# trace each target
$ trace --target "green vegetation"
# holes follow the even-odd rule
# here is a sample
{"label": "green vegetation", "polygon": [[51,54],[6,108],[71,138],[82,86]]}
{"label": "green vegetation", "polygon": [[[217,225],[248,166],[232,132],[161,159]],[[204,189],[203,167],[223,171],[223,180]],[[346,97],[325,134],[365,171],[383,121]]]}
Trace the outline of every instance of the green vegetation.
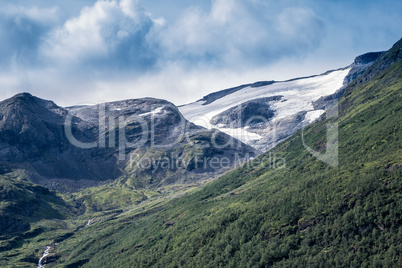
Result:
{"label": "green vegetation", "polygon": [[[56,246],[80,231],[100,222],[112,222],[116,216],[122,216],[128,213],[151,210],[167,202],[173,198],[199,187],[199,184],[176,185],[168,187],[163,187],[156,191],[144,189],[137,189],[127,184],[124,179],[118,180],[110,184],[91,188],[72,194],[62,194],[50,191],[44,187],[32,184],[28,179],[24,172],[13,172],[0,177],[0,225],[0,267],[36,267],[39,259],[48,245]],[[58,259],[58,254],[51,254],[49,261]]]}
{"label": "green vegetation", "polygon": [[30,223],[44,219],[48,219],[52,218],[61,220],[71,215],[71,210],[62,198],[58,197],[54,192],[50,192],[47,188],[41,186],[35,185],[27,180],[25,180],[22,175],[15,172],[4,176],[0,176],[0,231],[0,235],[8,234],[21,231],[30,230]]}
{"label": "green vegetation", "polygon": [[[396,267],[402,263],[402,138],[402,61],[397,61],[367,80],[359,78],[349,86],[339,104],[339,167],[329,166],[309,154],[303,145],[300,132],[256,160],[245,165],[196,190],[182,188],[182,192],[168,195],[144,190],[136,190],[122,181],[113,188],[102,186],[69,197],[70,202],[95,207],[80,216],[67,218],[64,230],[53,222],[52,232],[46,231],[38,235],[31,235],[4,253],[0,252],[0,266],[23,266],[29,262],[33,268],[37,260],[43,252],[45,245],[52,245],[49,267],[269,267]],[[324,153],[326,149],[326,126],[332,118],[315,123],[304,130],[304,139],[309,146]],[[280,166],[281,159],[286,159],[286,167],[274,168]],[[133,207],[126,207],[130,202],[139,203]],[[379,68],[378,63],[371,68]],[[119,212],[118,207],[125,208]],[[372,69],[365,74],[373,73]]]}
{"label": "green vegetation", "polygon": [[[339,134],[339,166],[334,168],[311,157],[302,145],[300,133],[274,149],[271,154],[286,160],[286,169],[267,168],[271,163],[267,163],[255,167],[246,165],[224,176],[195,192],[149,208],[136,209],[117,216],[109,221],[101,221],[76,233],[57,247],[58,261],[61,265],[99,267],[106,263],[111,267],[270,267],[319,267],[323,266],[392,267],[401,262],[402,220],[402,105],[401,98],[402,80],[401,63],[394,63],[386,72],[363,84],[349,88],[340,103]],[[304,133],[306,142],[312,147],[325,151],[326,124],[328,119],[310,126]]]}
{"label": "green vegetation", "polygon": [[69,225],[63,220],[74,217],[74,208],[70,207],[67,203],[54,192],[50,192],[47,188],[41,186],[35,185],[27,180],[27,176],[22,172],[16,171],[0,177],[0,267],[15,267],[10,264],[17,262],[19,267],[30,267],[33,263],[37,262],[37,254],[41,246],[45,246],[47,242],[43,240],[42,235],[48,239],[54,239],[65,234]]}

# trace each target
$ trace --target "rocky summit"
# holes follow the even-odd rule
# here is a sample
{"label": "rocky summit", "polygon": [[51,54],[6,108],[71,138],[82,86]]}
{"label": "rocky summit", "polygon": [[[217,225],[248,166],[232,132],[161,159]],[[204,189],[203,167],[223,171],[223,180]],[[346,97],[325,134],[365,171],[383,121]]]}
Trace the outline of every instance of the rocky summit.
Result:
{"label": "rocky summit", "polygon": [[[62,108],[52,102],[35,97],[27,93],[22,93],[0,103],[0,171],[4,174],[18,170],[26,173],[31,181],[59,191],[73,191],[106,183],[122,177],[131,180],[137,180],[138,185],[157,187],[163,184],[173,184],[178,181],[190,182],[212,177],[235,165],[236,161],[240,162],[258,154],[256,150],[223,133],[204,129],[186,121],[175,105],[167,101],[150,98],[107,103],[91,106]],[[219,164],[210,165],[210,160],[219,162],[223,159],[227,164],[223,168]],[[219,148],[212,144],[217,143]]]}

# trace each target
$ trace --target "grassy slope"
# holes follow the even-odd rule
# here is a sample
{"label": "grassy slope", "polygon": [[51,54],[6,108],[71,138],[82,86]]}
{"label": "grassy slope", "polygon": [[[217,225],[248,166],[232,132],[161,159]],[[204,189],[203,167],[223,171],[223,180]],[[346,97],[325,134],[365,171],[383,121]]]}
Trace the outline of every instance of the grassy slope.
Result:
{"label": "grassy slope", "polygon": [[[53,232],[57,229],[59,234],[63,234],[67,228],[66,219],[74,216],[74,208],[70,207],[65,201],[54,192],[50,192],[47,188],[41,186],[35,185],[25,178],[24,173],[15,172],[0,176],[0,267],[16,267],[10,265],[16,261],[20,267],[29,267],[30,264],[37,261],[35,254],[42,243],[41,235],[46,234],[46,237],[51,237]],[[32,243],[24,243],[29,240]]]}
{"label": "grassy slope", "polygon": [[[339,167],[333,168],[311,156],[303,147],[299,133],[270,151],[277,159],[284,158],[287,166],[282,169],[268,168],[275,160],[253,167],[247,166],[237,169],[193,193],[149,207],[140,207],[81,230],[58,246],[59,265],[98,267],[106,265],[110,267],[248,267],[291,267],[349,266],[360,267],[392,267],[402,262],[402,227],[402,97],[402,65],[399,61],[369,81],[351,86],[340,102],[339,135]],[[325,152],[326,120],[308,127],[304,133],[307,144]]]}
{"label": "grassy slope", "polygon": [[[72,267],[83,265],[87,267],[143,267],[156,266],[163,267],[278,266],[364,266],[392,266],[401,261],[401,190],[402,165],[401,98],[401,63],[396,63],[384,73],[377,73],[388,59],[382,58],[368,73],[374,80],[356,79],[346,92],[340,104],[339,133],[340,164],[338,168],[332,168],[310,156],[302,145],[299,133],[259,159],[265,158],[264,165],[258,165],[258,160],[232,172],[196,191],[197,185],[189,185],[159,192],[138,189],[123,180],[63,197],[76,207],[70,207],[52,193],[47,193],[17,176],[0,177],[0,185],[2,196],[0,214],[22,219],[31,225],[28,231],[0,236],[0,267],[35,267],[46,245],[52,245],[49,266]],[[326,121],[315,124],[304,131],[306,143],[318,150],[325,151]],[[286,168],[272,168],[275,162],[281,167],[281,158],[286,160]],[[23,208],[31,205],[35,208],[34,212]],[[190,191],[192,192],[179,198],[173,198]],[[9,206],[22,209],[10,210]],[[86,227],[89,220],[93,223]]]}

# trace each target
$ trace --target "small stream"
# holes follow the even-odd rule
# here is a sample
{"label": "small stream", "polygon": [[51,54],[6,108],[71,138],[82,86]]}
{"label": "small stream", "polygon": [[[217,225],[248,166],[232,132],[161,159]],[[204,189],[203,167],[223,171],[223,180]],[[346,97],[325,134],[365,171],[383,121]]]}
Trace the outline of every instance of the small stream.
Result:
{"label": "small stream", "polygon": [[47,246],[45,251],[44,252],[42,256],[39,260],[38,264],[38,268],[44,268],[44,265],[42,263],[43,259],[47,256],[49,255],[49,250],[52,248],[49,246]]}

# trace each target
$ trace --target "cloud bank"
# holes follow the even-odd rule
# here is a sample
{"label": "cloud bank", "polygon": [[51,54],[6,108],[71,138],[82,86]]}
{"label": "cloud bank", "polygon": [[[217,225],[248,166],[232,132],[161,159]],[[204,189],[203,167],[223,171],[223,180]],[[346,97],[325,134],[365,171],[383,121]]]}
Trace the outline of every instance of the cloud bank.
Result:
{"label": "cloud bank", "polygon": [[254,0],[213,0],[209,5],[201,4],[184,5],[177,9],[174,18],[153,12],[155,6],[165,2],[150,3],[133,0],[99,0],[85,3],[76,14],[62,6],[43,5],[34,6],[24,3],[7,5],[0,12],[0,100],[22,91],[29,91],[41,97],[53,99],[63,105],[72,105],[84,102],[151,96],[165,98],[179,104],[194,100],[213,90],[239,83],[246,83],[260,78],[268,80],[277,78],[267,76],[275,73],[274,69],[283,70],[289,60],[302,61],[318,51],[329,52],[322,48],[332,33],[333,23],[308,1],[302,6],[299,1],[287,1],[283,4],[272,1]]}

